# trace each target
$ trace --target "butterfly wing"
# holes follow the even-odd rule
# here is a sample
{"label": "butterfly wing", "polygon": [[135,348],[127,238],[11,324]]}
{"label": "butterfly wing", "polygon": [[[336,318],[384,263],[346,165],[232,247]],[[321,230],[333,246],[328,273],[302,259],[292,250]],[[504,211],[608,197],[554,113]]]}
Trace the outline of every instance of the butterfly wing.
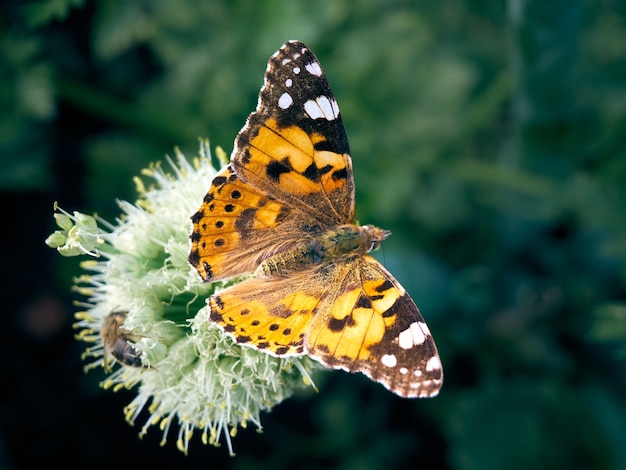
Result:
{"label": "butterfly wing", "polygon": [[339,267],[335,283],[330,287],[332,294],[326,296],[307,334],[305,349],[309,355],[330,367],[343,369],[352,372],[362,372],[401,397],[425,397],[437,395],[443,380],[442,367],[434,341],[418,308],[405,290],[391,274],[375,259],[366,255]]}
{"label": "butterfly wing", "polygon": [[312,216],[326,226],[332,226],[353,221],[355,204],[353,172],[347,137],[337,103],[328,81],[312,51],[300,42],[290,41],[283,45],[269,60],[263,87],[260,92],[257,108],[249,117],[244,127],[236,138],[232,161],[236,172],[247,182],[279,200]]}
{"label": "butterfly wing", "polygon": [[236,139],[231,164],[216,176],[200,208],[192,218],[193,227],[189,260],[205,281],[213,281],[252,271],[269,255],[286,250],[327,229],[354,220],[354,180],[347,139],[335,98],[315,56],[304,44],[293,41],[285,44],[269,61],[257,108],[249,117]]}
{"label": "butterfly wing", "polygon": [[304,355],[304,343],[306,334],[320,304],[323,300],[324,286],[320,284],[321,278],[315,271],[307,270],[288,277],[254,278],[232,286],[209,298],[208,302],[211,308],[210,319],[219,325],[239,343],[251,346],[278,356]]}
{"label": "butterfly wing", "polygon": [[442,383],[442,369],[434,342],[418,309],[403,288],[374,258],[357,257],[346,263],[329,265],[319,269],[302,271],[286,278],[252,279],[233,286],[210,298],[211,320],[222,326],[238,343],[246,344],[279,356],[306,354],[330,367],[364,373],[398,395],[408,397],[436,395]]}
{"label": "butterfly wing", "polygon": [[205,281],[214,281],[253,271],[263,259],[279,250],[287,249],[305,238],[307,234],[305,230],[306,226],[315,226],[316,222],[304,213],[272,198],[241,180],[230,164],[215,177],[201,207],[192,217],[191,251],[188,259]]}

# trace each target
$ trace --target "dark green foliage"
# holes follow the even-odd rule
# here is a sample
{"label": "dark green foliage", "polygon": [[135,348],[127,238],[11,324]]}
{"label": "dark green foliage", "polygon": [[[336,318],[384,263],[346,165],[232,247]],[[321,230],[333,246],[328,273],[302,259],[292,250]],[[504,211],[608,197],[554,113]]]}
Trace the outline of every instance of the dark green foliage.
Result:
{"label": "dark green foliage", "polygon": [[[626,362],[618,354],[626,341],[626,216],[626,7],[618,0],[381,2],[195,1],[16,2],[0,9],[0,74],[3,83],[0,98],[0,190],[16,205],[14,196],[45,193],[42,205],[57,199],[64,208],[97,211],[110,220],[117,215],[114,198],[133,199],[132,175],[178,145],[191,157],[201,135],[230,152],[235,135],[254,106],[268,57],[287,39],[301,39],[316,52],[335,91],[348,132],[355,168],[359,222],[377,224],[394,232],[378,255],[412,295],[431,327],[442,356],[446,378],[440,398],[402,401],[361,377],[336,373],[320,377],[320,395],[289,400],[265,418],[265,434],[245,433],[234,440],[237,457],[229,463],[236,468],[456,468],[460,469],[539,468],[626,468]],[[177,466],[201,462],[203,469],[222,461],[224,452],[193,443],[190,460],[164,453],[154,442],[138,444],[131,432],[122,444],[143,469],[169,458]],[[0,423],[7,456],[17,469],[32,457],[18,446],[40,446],[40,442],[5,437],[28,432],[10,420]],[[88,467],[111,452],[106,419],[93,425],[87,412],[75,426],[100,428],[102,444],[82,445],[81,463]],[[31,265],[22,258],[6,258],[29,269],[18,280],[32,277]],[[30,429],[39,425],[35,407],[25,420]],[[65,435],[40,433],[42,442]],[[121,405],[106,416],[121,416]],[[41,228],[42,243],[49,230]]]}

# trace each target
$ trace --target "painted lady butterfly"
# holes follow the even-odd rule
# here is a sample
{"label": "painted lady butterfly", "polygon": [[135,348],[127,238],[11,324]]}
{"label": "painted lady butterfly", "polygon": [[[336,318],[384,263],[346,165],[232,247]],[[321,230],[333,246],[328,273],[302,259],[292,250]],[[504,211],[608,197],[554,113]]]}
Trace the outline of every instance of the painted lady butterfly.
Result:
{"label": "painted lady butterfly", "polygon": [[205,281],[214,281],[253,271],[255,277],[228,288],[209,298],[211,320],[219,325],[238,342],[278,356],[308,355],[329,367],[363,373],[402,397],[428,397],[438,394],[443,378],[442,367],[434,341],[417,307],[404,289],[380,263],[366,253],[376,248],[391,233],[370,225],[355,226],[355,196],[352,163],[344,127],[334,95],[317,59],[309,48],[296,40],[285,43],[269,60],[257,107],[237,136],[230,164],[217,175],[199,210],[192,216],[193,228],[189,261]]}

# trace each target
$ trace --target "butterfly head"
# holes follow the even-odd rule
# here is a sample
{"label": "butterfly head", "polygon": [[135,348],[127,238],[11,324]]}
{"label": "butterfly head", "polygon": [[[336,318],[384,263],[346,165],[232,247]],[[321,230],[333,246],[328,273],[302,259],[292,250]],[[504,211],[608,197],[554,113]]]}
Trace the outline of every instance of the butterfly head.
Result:
{"label": "butterfly head", "polygon": [[387,230],[381,229],[372,225],[365,225],[360,228],[361,232],[367,242],[366,244],[368,248],[367,249],[368,252],[376,250],[380,245],[381,242],[391,235],[391,231]]}

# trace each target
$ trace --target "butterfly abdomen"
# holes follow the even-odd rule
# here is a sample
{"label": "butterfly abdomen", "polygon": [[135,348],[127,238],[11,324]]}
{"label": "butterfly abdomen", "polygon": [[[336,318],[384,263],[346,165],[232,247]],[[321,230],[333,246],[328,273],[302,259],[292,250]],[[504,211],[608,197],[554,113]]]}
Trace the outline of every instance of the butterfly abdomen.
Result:
{"label": "butterfly abdomen", "polygon": [[298,245],[294,248],[273,255],[264,260],[255,271],[255,277],[264,277],[283,276],[319,265],[334,263],[349,257],[362,255],[376,248],[381,241],[388,236],[389,232],[367,225],[362,227],[352,224],[346,224],[328,230],[309,240]]}
{"label": "butterfly abdomen", "polygon": [[316,239],[310,242],[301,244],[287,251],[275,254],[264,260],[257,268],[254,273],[256,277],[265,277],[282,276],[322,263],[322,257]]}

